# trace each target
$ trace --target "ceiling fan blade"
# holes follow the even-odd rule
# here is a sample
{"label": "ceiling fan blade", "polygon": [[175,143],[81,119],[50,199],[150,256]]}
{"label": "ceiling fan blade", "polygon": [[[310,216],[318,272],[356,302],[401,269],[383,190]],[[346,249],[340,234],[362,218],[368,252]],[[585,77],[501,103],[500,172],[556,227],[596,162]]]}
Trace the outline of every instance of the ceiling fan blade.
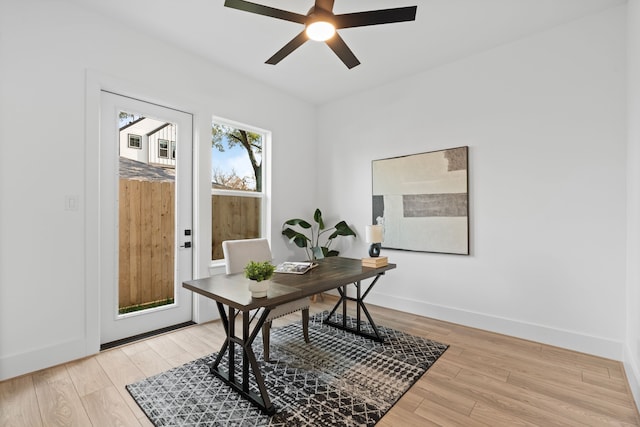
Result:
{"label": "ceiling fan blade", "polygon": [[415,20],[417,6],[406,7],[360,12],[335,15],[335,22],[338,29],[391,23],[411,21]]}
{"label": "ceiling fan blade", "polygon": [[349,69],[351,69],[356,66],[360,64],[359,60],[358,60],[350,49],[337,32],[333,37],[329,39],[325,42],[336,54]]}
{"label": "ceiling fan blade", "polygon": [[243,0],[225,0],[224,6],[248,12],[271,17],[288,21],[299,23],[304,25],[307,21],[307,16],[299,14],[254,3]]}
{"label": "ceiling fan blade", "polygon": [[328,12],[332,12],[334,4],[334,0],[316,0],[315,3],[315,8],[317,9],[321,9]]}
{"label": "ceiling fan blade", "polygon": [[305,31],[303,31],[299,34],[264,63],[268,64],[275,65],[307,41],[308,37]]}

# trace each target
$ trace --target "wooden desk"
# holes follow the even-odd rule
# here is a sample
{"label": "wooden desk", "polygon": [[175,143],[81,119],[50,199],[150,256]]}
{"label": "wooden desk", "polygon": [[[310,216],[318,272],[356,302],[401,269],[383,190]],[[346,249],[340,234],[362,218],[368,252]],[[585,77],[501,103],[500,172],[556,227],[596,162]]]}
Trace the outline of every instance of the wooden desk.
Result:
{"label": "wooden desk", "polygon": [[[302,275],[281,273],[275,273],[265,298],[252,298],[248,288],[248,281],[243,274],[221,275],[184,282],[182,287],[215,300],[227,336],[211,367],[211,372],[248,399],[267,414],[275,414],[275,408],[269,398],[252,346],[254,341],[271,309],[279,305],[333,289],[339,289],[340,299],[328,316],[324,323],[379,341],[384,341],[364,304],[365,297],[381,276],[397,266],[393,264],[378,268],[362,267],[360,259],[353,259],[338,257],[332,257],[319,261],[319,266]],[[357,306],[357,328],[350,328],[346,322],[347,301],[354,301]],[[235,344],[241,345],[242,351],[242,379],[235,379]],[[361,330],[361,311],[365,314],[375,334],[367,333]],[[238,312],[243,312],[242,335],[237,337],[234,320]],[[254,325],[251,329],[249,311],[262,308]],[[328,320],[342,306],[342,322],[338,323]],[[260,393],[251,392],[249,385],[251,371]],[[350,283],[356,286],[356,297],[348,297],[347,288]],[[365,279],[373,279],[366,290],[362,293],[361,282]],[[219,366],[226,352],[228,364],[226,371]]]}

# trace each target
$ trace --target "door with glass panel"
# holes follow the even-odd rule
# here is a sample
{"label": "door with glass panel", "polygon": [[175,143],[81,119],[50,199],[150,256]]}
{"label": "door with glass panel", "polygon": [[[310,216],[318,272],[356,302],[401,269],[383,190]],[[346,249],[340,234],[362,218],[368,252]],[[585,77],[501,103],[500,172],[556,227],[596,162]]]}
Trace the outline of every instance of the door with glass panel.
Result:
{"label": "door with glass panel", "polygon": [[191,321],[192,317],[192,295],[181,287],[181,282],[192,278],[193,253],[192,244],[192,158],[192,116],[187,113],[107,92],[101,92],[100,184],[101,296],[101,345]]}

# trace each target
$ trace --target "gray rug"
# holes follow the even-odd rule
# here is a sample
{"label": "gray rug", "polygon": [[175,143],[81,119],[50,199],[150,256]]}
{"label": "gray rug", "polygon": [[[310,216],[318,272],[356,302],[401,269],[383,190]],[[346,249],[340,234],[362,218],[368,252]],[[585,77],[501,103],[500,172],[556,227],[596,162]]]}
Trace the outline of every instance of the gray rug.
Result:
{"label": "gray rug", "polygon": [[[277,410],[275,416],[267,416],[211,374],[209,370],[214,354],[127,386],[129,392],[155,426],[359,426],[374,425],[444,352],[449,346],[378,325],[379,332],[385,337],[385,343],[378,343],[321,323],[327,312],[310,317],[310,345],[304,342],[300,322],[271,330],[271,362],[264,363],[262,357],[262,342],[259,336],[254,343],[254,349],[271,399]],[[332,320],[341,321],[340,315]],[[353,324],[356,320],[347,318]]]}

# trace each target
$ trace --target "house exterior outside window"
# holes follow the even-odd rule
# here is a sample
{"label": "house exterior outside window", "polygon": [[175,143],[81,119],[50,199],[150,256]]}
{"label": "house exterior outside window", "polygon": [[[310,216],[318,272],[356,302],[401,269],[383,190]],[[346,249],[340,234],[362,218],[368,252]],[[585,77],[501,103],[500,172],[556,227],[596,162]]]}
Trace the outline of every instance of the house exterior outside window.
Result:
{"label": "house exterior outside window", "polygon": [[[177,127],[173,124],[151,118],[138,116],[134,120],[121,124],[119,132],[120,156],[142,163],[172,168],[176,166],[176,133]],[[125,111],[120,114],[129,117],[134,115]]]}

